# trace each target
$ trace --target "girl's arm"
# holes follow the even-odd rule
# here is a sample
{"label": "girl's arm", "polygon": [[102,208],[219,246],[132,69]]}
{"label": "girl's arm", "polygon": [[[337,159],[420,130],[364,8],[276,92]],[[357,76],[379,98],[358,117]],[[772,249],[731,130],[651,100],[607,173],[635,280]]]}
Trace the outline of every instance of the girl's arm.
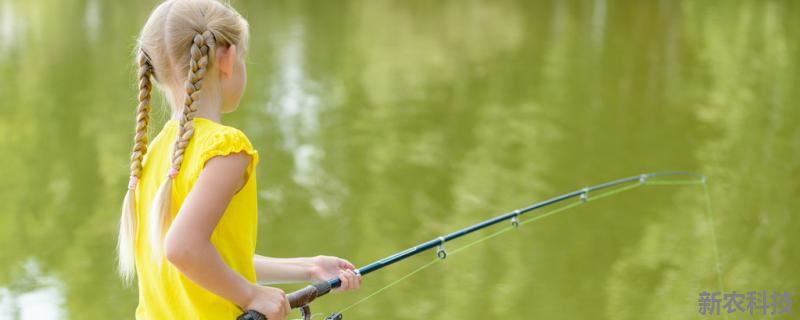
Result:
{"label": "girl's arm", "polygon": [[284,283],[307,282],[311,281],[310,274],[312,267],[312,258],[307,258],[303,257],[297,258],[279,258],[267,257],[259,255],[254,255],[253,261],[258,282],[271,284]]}
{"label": "girl's arm", "polygon": [[353,264],[344,259],[328,256],[322,256],[298,258],[276,258],[254,255],[254,263],[258,281],[264,283],[309,282],[319,282],[328,280],[335,277],[339,277],[343,284],[336,290],[341,291],[347,291],[357,289],[361,286],[361,277],[354,273],[355,268]]}
{"label": "girl's arm", "polygon": [[241,153],[224,156],[212,157],[205,165],[192,189],[184,201],[175,220],[170,227],[164,243],[166,258],[187,277],[204,288],[232,302],[243,309],[254,309],[266,315],[271,319],[282,319],[290,309],[282,290],[258,286],[251,283],[228,266],[210,241],[212,233],[225,211],[231,199],[244,183],[245,171],[251,160],[249,155]]}

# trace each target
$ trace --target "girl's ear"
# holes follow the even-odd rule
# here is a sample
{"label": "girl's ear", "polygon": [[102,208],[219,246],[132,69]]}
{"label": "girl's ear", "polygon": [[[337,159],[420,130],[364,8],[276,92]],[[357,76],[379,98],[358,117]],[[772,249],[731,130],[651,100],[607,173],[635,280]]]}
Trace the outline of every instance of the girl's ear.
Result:
{"label": "girl's ear", "polygon": [[233,72],[233,68],[237,54],[237,49],[235,45],[231,45],[227,48],[223,47],[218,49],[217,52],[217,60],[220,72],[220,76],[224,79],[227,79],[231,77]]}

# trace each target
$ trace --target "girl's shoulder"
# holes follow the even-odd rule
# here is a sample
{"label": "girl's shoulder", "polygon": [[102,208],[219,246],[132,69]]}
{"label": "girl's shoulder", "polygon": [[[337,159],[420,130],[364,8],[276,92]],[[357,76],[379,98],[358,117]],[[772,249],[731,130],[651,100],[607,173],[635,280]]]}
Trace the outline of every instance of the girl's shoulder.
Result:
{"label": "girl's shoulder", "polygon": [[253,156],[253,165],[258,159],[258,155],[252,144],[246,134],[240,130],[234,127],[228,126],[203,118],[195,118],[195,135],[192,140],[195,140],[195,148],[199,151],[200,157],[199,161],[203,164],[211,158],[217,156],[224,156],[230,154],[243,152]]}

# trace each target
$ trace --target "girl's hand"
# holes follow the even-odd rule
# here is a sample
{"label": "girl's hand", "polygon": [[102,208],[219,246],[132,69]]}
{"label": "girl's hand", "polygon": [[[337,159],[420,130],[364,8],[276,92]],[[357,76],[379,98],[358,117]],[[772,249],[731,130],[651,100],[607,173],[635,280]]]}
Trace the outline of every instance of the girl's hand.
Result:
{"label": "girl's hand", "polygon": [[292,310],[283,290],[272,287],[253,285],[249,300],[244,306],[244,310],[256,310],[270,320],[284,320],[288,314]]}
{"label": "girl's hand", "polygon": [[355,266],[348,261],[337,257],[327,256],[318,256],[311,258],[310,279],[313,282],[322,282],[337,277],[341,280],[341,286],[334,290],[336,291],[350,291],[358,289],[361,285],[362,281],[362,277],[354,272]]}

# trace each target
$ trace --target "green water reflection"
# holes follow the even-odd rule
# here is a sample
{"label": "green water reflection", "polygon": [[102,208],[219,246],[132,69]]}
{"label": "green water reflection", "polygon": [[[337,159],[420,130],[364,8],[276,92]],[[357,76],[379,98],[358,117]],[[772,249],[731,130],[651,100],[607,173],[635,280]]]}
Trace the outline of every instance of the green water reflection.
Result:
{"label": "green water reflection", "polygon": [[[261,216],[259,252],[276,256],[328,254],[345,256],[360,265],[492,215],[590,184],[648,171],[680,168],[708,174],[718,236],[723,280],[726,290],[787,290],[800,296],[800,251],[796,210],[800,205],[800,118],[798,84],[798,4],[792,1],[581,1],[333,1],[233,1],[250,20],[253,37],[248,64],[250,83],[239,111],[224,120],[246,131],[263,156],[258,172]],[[134,39],[154,1],[0,1],[0,152],[0,317],[14,319],[44,315],[67,319],[130,319],[138,297],[135,289],[123,288],[114,273],[114,249],[118,210],[126,183],[135,104],[134,72],[131,55]],[[702,187],[644,187],[525,226],[428,269],[345,314],[348,319],[532,319],[697,319],[697,293],[717,289],[717,276]],[[431,253],[369,276],[361,293],[330,296],[314,304],[318,311],[336,311],[433,258]],[[160,112],[156,127],[165,121]]]}

